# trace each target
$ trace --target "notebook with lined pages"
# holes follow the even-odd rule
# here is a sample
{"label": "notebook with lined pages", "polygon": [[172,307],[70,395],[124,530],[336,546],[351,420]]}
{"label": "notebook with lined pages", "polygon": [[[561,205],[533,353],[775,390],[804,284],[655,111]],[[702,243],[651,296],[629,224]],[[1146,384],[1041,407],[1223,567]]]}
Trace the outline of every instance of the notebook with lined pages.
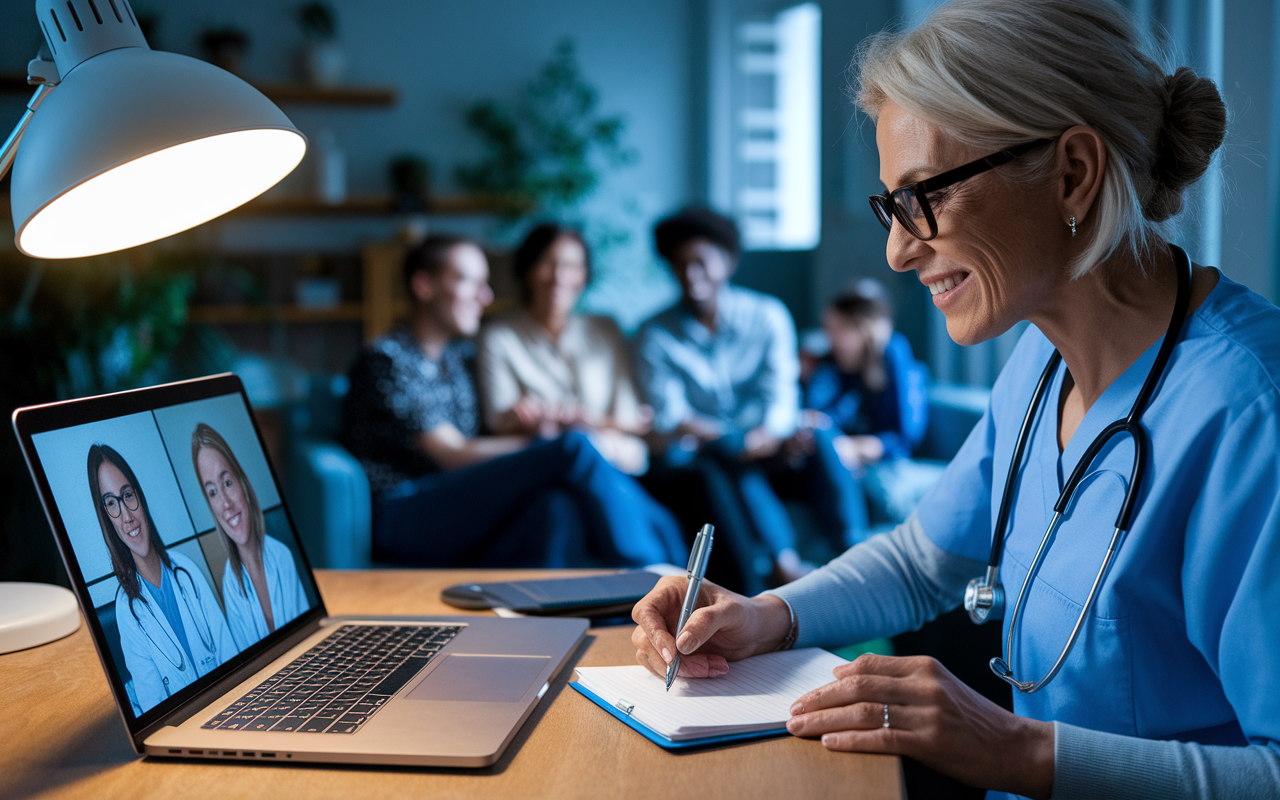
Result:
{"label": "notebook with lined pages", "polygon": [[804,693],[834,680],[832,669],[848,661],[816,647],[764,654],[729,664],[729,674],[711,679],[678,678],[667,693],[664,681],[639,665],[614,667],[580,667],[571,686],[642,735],[665,749],[679,749],[784,734],[792,703]]}

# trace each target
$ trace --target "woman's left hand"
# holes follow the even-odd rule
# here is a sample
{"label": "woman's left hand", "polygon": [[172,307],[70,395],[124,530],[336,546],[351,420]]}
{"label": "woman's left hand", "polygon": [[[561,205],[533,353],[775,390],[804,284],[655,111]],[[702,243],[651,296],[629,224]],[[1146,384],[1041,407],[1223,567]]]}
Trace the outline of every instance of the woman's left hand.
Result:
{"label": "woman's left hand", "polygon": [[[822,745],[830,750],[907,755],[938,771],[974,786],[1048,799],[1052,789],[1054,758],[1054,732],[1052,723],[1016,716],[991,702],[953,676],[934,659],[926,657],[892,657],[867,654],[833,671],[837,680],[801,696],[793,706],[787,731],[800,737],[821,737]],[[887,707],[889,727],[884,727]]]}

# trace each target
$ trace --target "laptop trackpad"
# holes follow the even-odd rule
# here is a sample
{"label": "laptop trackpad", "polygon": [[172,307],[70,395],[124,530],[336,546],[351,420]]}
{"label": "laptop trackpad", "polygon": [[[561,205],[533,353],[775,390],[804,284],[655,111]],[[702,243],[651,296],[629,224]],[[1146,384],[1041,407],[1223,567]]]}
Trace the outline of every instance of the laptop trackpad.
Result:
{"label": "laptop trackpad", "polygon": [[445,701],[514,702],[522,698],[549,661],[549,657],[469,655],[450,654],[424,680],[407,695],[407,699]]}

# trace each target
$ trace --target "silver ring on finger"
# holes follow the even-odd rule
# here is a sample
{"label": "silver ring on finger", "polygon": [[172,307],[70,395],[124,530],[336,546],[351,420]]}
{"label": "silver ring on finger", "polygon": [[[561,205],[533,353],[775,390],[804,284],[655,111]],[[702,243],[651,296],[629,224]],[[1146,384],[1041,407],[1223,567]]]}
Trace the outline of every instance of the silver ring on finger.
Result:
{"label": "silver ring on finger", "polygon": [[883,704],[883,719],[882,728],[890,728],[889,709],[888,704]]}

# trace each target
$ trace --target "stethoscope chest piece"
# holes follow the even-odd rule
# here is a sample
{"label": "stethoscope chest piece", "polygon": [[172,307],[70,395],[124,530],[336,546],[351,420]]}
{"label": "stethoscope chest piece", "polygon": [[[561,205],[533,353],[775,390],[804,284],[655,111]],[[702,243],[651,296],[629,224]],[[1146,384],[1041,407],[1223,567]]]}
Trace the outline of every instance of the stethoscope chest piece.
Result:
{"label": "stethoscope chest piece", "polygon": [[998,567],[989,567],[985,575],[971,580],[966,588],[964,598],[964,607],[973,623],[979,625],[991,620],[1001,620],[1004,614],[1005,600],[1004,590],[998,579]]}

